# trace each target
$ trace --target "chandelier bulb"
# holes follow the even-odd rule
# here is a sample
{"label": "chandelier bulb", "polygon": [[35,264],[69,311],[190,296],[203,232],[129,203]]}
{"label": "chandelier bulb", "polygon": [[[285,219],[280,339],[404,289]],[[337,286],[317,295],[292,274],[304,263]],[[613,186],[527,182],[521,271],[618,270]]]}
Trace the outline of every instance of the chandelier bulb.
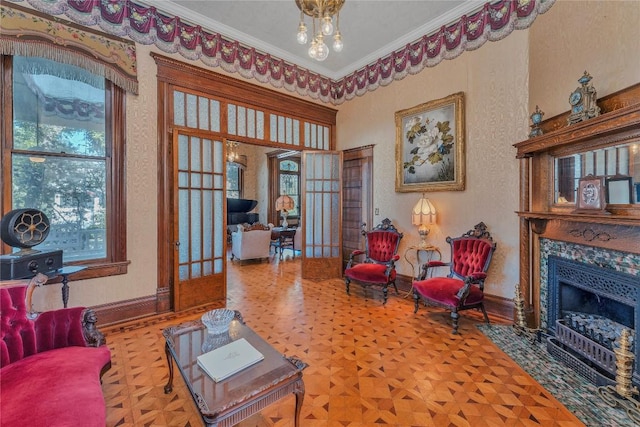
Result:
{"label": "chandelier bulb", "polygon": [[299,27],[298,26],[297,40],[299,44],[306,44],[308,39],[307,34],[307,28],[303,21],[301,21]]}
{"label": "chandelier bulb", "polygon": [[343,43],[341,34],[339,30],[338,30],[334,36],[333,50],[336,52],[340,52],[342,51],[344,46]]}
{"label": "chandelier bulb", "polygon": [[319,61],[323,61],[327,58],[329,53],[329,49],[327,45],[323,42],[322,42],[318,44],[318,45],[315,59]]}
{"label": "chandelier bulb", "polygon": [[324,35],[330,35],[332,34],[334,29],[331,16],[327,15],[322,18],[321,28],[323,36]]}
{"label": "chandelier bulb", "polygon": [[318,46],[316,39],[314,38],[311,43],[311,45],[308,51],[309,56],[313,59],[316,59]]}

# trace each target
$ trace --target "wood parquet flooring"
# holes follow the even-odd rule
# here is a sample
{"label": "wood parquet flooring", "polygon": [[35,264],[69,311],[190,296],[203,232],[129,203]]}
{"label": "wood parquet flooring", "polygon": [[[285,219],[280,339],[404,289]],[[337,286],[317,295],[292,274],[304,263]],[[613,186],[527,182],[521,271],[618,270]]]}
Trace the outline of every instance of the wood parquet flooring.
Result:
{"label": "wood parquet flooring", "polygon": [[[383,307],[381,292],[352,284],[350,296],[346,295],[343,281],[338,279],[317,282],[300,279],[300,260],[284,259],[261,264],[229,265],[227,308],[240,310],[246,323],[284,355],[297,356],[309,365],[304,372],[305,396],[301,414],[301,427],[430,426],[583,426],[580,421],[474,326],[483,319],[480,314],[464,312],[460,320],[460,335],[451,335],[449,312],[432,307],[422,308],[414,316],[412,299],[399,297],[390,291],[389,302]],[[165,396],[163,389],[168,377],[162,328],[201,316],[204,308],[186,313],[167,315],[102,329],[112,351],[112,368],[102,377],[107,410],[108,426],[166,426],[199,427],[202,423],[183,380],[177,372],[172,393]],[[240,427],[293,427],[294,400],[292,395],[242,423]]]}

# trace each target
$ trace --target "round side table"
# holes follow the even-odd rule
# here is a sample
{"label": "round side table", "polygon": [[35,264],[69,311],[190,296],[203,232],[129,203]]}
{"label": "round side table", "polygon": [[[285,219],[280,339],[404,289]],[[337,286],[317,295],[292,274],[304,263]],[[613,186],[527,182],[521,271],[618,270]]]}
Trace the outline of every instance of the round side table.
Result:
{"label": "round side table", "polygon": [[[404,258],[411,266],[414,280],[417,280],[420,274],[420,266],[425,263],[434,260],[436,253],[438,257],[437,260],[442,260],[442,255],[438,247],[431,245],[424,246],[420,245],[415,245],[407,248],[404,254]],[[405,298],[412,295],[413,285],[413,279],[412,281],[412,285]],[[415,257],[409,257],[411,253],[415,254]],[[423,258],[420,254],[424,254]],[[424,258],[424,261],[421,259]]]}

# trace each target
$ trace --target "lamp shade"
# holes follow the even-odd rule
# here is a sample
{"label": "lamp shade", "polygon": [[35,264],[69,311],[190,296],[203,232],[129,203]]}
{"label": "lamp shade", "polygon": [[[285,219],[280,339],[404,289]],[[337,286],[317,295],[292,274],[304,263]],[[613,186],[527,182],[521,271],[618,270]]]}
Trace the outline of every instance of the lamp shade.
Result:
{"label": "lamp shade", "polygon": [[423,195],[421,199],[417,202],[412,211],[412,225],[423,225],[432,224],[436,222],[436,211],[434,206],[430,200]]}
{"label": "lamp shade", "polygon": [[281,210],[287,211],[291,210],[295,207],[294,201],[290,196],[286,195],[281,195],[281,196],[277,198],[275,203],[276,211],[283,211]]}

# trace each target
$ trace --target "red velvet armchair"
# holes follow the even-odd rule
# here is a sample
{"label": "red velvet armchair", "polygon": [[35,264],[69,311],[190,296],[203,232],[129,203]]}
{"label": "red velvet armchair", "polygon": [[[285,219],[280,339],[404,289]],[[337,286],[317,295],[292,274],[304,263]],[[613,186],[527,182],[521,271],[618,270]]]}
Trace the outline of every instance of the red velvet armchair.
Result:
{"label": "red velvet armchair", "polygon": [[[393,284],[397,294],[398,290],[395,282],[396,276],[395,263],[400,258],[397,254],[398,247],[403,235],[391,223],[390,219],[386,218],[370,232],[365,230],[366,224],[362,225],[362,233],[365,237],[365,250],[357,250],[352,252],[344,273],[347,294],[349,294],[351,280],[355,281],[365,285],[378,285],[382,286],[384,298],[383,304],[386,304],[388,295],[388,285]],[[364,255],[364,263],[353,265],[355,257]]]}
{"label": "red velvet armchair", "polygon": [[[489,319],[483,303],[483,293],[484,283],[493,253],[496,249],[496,245],[486,228],[485,224],[481,222],[460,237],[456,238],[447,237],[446,241],[451,245],[451,262],[431,261],[424,264],[420,278],[413,283],[413,293],[415,305],[414,313],[417,313],[421,299],[426,303],[450,310],[453,321],[453,335],[458,333],[459,311],[471,309],[480,309],[483,313],[485,322],[489,325]],[[449,266],[450,270],[446,277],[427,278],[431,268]]]}
{"label": "red velvet armchair", "polygon": [[30,299],[35,277],[30,284],[3,287],[0,291],[0,399],[2,403],[0,426],[89,426],[104,427],[106,422],[106,409],[100,381],[101,374],[111,366],[110,353],[103,336],[95,327],[96,318],[93,311],[80,307],[70,308],[32,314]]}

